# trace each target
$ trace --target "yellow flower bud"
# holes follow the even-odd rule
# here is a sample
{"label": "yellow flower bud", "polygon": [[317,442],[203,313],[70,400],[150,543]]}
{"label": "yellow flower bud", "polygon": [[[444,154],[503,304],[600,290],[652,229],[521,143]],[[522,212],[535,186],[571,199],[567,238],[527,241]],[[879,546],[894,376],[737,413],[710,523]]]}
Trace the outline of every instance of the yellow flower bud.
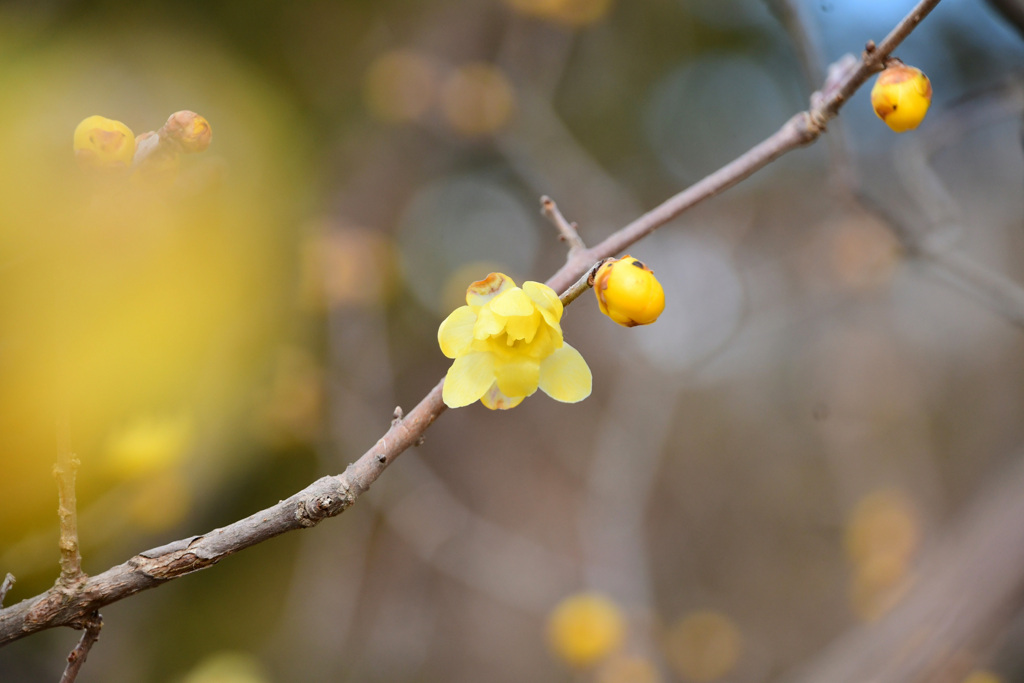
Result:
{"label": "yellow flower bud", "polygon": [[135,136],[124,123],[96,115],[83,120],[76,128],[74,134],[74,150],[76,160],[83,169],[92,170],[110,170],[125,169],[131,165],[135,150]]}
{"label": "yellow flower bud", "polygon": [[618,324],[629,327],[653,323],[660,315],[664,309],[665,301],[663,288],[655,277],[653,271],[642,262],[626,254],[622,259],[604,263],[599,269],[594,279],[594,289],[601,311]]}
{"label": "yellow flower bud", "polygon": [[178,142],[185,153],[192,153],[201,152],[208,148],[212,139],[212,130],[207,120],[203,117],[191,111],[185,110],[174,113],[170,116],[163,129],[170,137]]}
{"label": "yellow flower bud", "polygon": [[921,122],[929,109],[932,93],[930,81],[921,70],[901,63],[896,63],[880,73],[871,91],[872,106],[877,116],[881,119],[894,131],[899,133],[915,129]]}

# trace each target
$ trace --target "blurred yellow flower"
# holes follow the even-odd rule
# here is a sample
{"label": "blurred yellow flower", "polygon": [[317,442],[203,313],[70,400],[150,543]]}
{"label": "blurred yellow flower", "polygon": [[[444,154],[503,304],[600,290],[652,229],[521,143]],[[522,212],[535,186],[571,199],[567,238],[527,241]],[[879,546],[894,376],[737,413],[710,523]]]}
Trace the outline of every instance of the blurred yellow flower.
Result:
{"label": "blurred yellow flower", "polygon": [[383,304],[395,285],[396,253],[391,239],[382,232],[356,226],[326,223],[315,228],[317,233],[306,239],[302,246],[302,289],[303,303],[318,308],[341,306],[373,306]]}
{"label": "blurred yellow flower", "polygon": [[[204,423],[233,442],[251,438],[237,424],[265,377],[267,360],[288,334],[288,306],[283,303],[292,286],[294,225],[306,214],[313,191],[310,134],[280,89],[273,88],[224,44],[190,33],[186,59],[176,27],[149,25],[141,39],[137,22],[82,23],[59,33],[0,68],[0,89],[13,95],[0,101],[0,239],[4,263],[0,302],[4,371],[0,391],[0,413],[19,425],[7,431],[0,489],[0,548],[12,548],[34,529],[51,528],[53,482],[42,463],[53,462],[55,396],[65,394],[73,433],[71,446],[84,462],[78,492],[80,511],[98,510],[90,528],[104,526],[103,506],[145,486],[149,478],[193,464],[185,460],[159,468],[194,452],[190,427],[169,427],[179,406],[188,414],[202,409]],[[182,156],[180,175],[171,185],[138,183],[136,132],[160,126],[177,107],[167,108],[168,97],[180,103],[200,102],[209,121],[228,133],[202,154]],[[78,154],[74,148],[76,126],[89,114],[113,114],[136,130],[99,120],[99,130],[117,142],[112,173],[82,172],[76,161],[109,149],[109,141],[92,150],[88,132],[98,119],[79,127]],[[98,531],[82,542],[101,553],[124,554],[131,539]],[[204,454],[203,467],[220,472],[241,450],[226,446]],[[135,448],[144,439],[127,435],[141,430],[165,447]],[[138,427],[150,420],[165,426]]]}
{"label": "blurred yellow flower", "polygon": [[324,403],[323,371],[309,351],[299,347],[288,346],[280,349],[272,378],[257,412],[256,427],[261,436],[271,443],[279,444],[312,442],[321,431]]}
{"label": "blurred yellow flower", "polygon": [[120,479],[134,479],[165,470],[180,463],[188,452],[193,439],[193,425],[191,419],[183,415],[145,415],[128,423],[108,436],[105,451],[105,463],[108,470]]}
{"label": "blurred yellow flower", "polygon": [[666,638],[666,658],[679,674],[687,679],[701,683],[717,680],[731,672],[736,665],[742,650],[742,638],[739,630],[729,617],[715,611],[696,611],[683,616],[669,631]]}
{"label": "blurred yellow flower", "polygon": [[871,91],[871,102],[876,115],[886,123],[894,132],[901,133],[917,128],[924,118],[928,110],[932,95],[932,89],[929,78],[919,69],[898,63],[888,67],[880,73]]}
{"label": "blurred yellow flower", "polygon": [[97,115],[88,117],[79,123],[74,132],[73,145],[76,161],[84,170],[119,170],[126,169],[131,165],[135,150],[135,135],[124,123]]}
{"label": "blurred yellow flower", "polygon": [[364,97],[370,113],[382,120],[393,123],[408,122],[422,118],[432,107],[437,98],[440,78],[439,69],[434,59],[426,54],[412,50],[393,50],[376,58],[367,71],[364,88]]}
{"label": "blurred yellow flower", "polygon": [[963,681],[962,683],[1002,683],[1003,679],[993,672],[984,669],[980,669],[971,672]]}
{"label": "blurred yellow flower", "polygon": [[571,26],[580,26],[596,22],[607,15],[612,5],[612,0],[505,0],[514,9],[524,14]]}
{"label": "blurred yellow flower", "polygon": [[869,289],[889,286],[894,273],[901,260],[901,245],[890,229],[881,222],[868,215],[852,215],[842,217],[828,232],[831,240],[830,249],[830,261],[827,265],[829,277],[834,277],[844,286],[860,289]]}
{"label": "blurred yellow flower", "polygon": [[853,611],[864,620],[872,621],[882,616],[902,598],[909,584],[913,559],[920,542],[921,526],[919,515],[912,501],[906,493],[898,489],[885,489],[872,492],[862,498],[852,510],[847,521],[844,540],[846,555],[853,569],[849,590],[849,598]]}
{"label": "blurred yellow flower", "polygon": [[223,651],[212,654],[200,662],[188,675],[181,679],[181,683],[270,683],[271,679],[258,659],[249,653],[228,651]]}
{"label": "blurred yellow flower", "polygon": [[168,119],[163,128],[167,135],[179,144],[184,153],[195,153],[205,151],[212,142],[212,129],[209,123],[204,117],[189,110],[184,110],[173,113]]}
{"label": "blurred yellow flower", "polygon": [[446,375],[443,391],[444,402],[451,408],[466,406],[478,400],[491,409],[510,409],[539,388],[559,402],[578,402],[590,395],[592,384],[591,370],[577,350],[564,342],[559,322],[564,308],[555,292],[545,285],[528,280],[521,289],[506,275],[492,272],[486,279],[470,284],[466,294],[467,305],[459,307],[444,320],[438,329],[438,341],[444,355],[455,360]]}
{"label": "blurred yellow flower", "polygon": [[456,132],[469,137],[491,134],[503,128],[512,116],[515,103],[514,89],[500,68],[486,63],[473,63],[458,68],[445,80],[441,92],[441,108],[445,119]]}
{"label": "blurred yellow flower", "polygon": [[854,564],[863,565],[878,561],[878,557],[890,557],[904,565],[908,563],[918,547],[920,536],[920,521],[916,508],[906,493],[898,489],[884,489],[872,492],[861,499],[852,510],[847,521],[844,542],[848,559]]}
{"label": "blurred yellow flower", "polygon": [[620,259],[602,264],[595,276],[593,288],[601,311],[618,324],[629,327],[654,323],[664,310],[665,298],[663,289],[650,268],[636,258],[626,255]]}
{"label": "blurred yellow flower", "polygon": [[581,667],[591,666],[606,658],[619,647],[624,639],[626,627],[625,619],[617,605],[605,596],[593,593],[579,593],[566,598],[555,607],[548,620],[547,636],[552,651],[561,659],[572,666]]}

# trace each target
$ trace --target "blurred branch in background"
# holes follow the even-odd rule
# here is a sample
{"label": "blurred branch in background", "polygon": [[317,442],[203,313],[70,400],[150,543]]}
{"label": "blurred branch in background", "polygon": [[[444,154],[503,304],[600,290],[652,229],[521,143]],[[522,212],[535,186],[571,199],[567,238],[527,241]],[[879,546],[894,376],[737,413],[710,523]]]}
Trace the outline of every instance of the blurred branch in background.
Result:
{"label": "blurred branch in background", "polygon": [[1018,615],[1024,596],[1024,517],[1024,453],[1016,453],[1001,473],[981,489],[985,492],[978,496],[921,566],[911,591],[881,620],[866,624],[840,639],[798,673],[784,679],[796,683],[857,683],[868,680],[878,683],[902,683],[924,681],[931,683],[959,683],[983,655],[990,655],[1011,620]]}
{"label": "blurred branch in background", "polygon": [[579,527],[587,588],[609,596],[625,608],[638,628],[631,629],[636,652],[653,661],[658,661],[656,592],[651,584],[650,551],[648,539],[643,530],[675,413],[682,384],[656,381],[663,371],[646,365],[623,369],[613,381],[612,401],[605,409],[606,416],[597,432],[593,455],[588,471],[586,492],[579,511]]}
{"label": "blurred branch in background", "polygon": [[[805,5],[795,0],[764,0],[785,29],[795,48],[799,62],[803,69],[806,84],[810,90],[836,77],[835,71],[846,68],[844,59],[826,68],[824,61],[824,55],[818,34],[812,25]],[[848,188],[852,181],[853,167],[844,122],[837,118],[830,125],[826,142],[828,146],[831,180],[836,188]]]}
{"label": "blurred branch in background", "polygon": [[898,216],[877,206],[911,256],[918,258],[944,282],[972,298],[1018,327],[1024,327],[1024,287],[990,267],[979,264],[954,243],[963,231],[962,218],[948,190],[932,166],[932,158],[942,149],[982,126],[1010,118],[1019,118],[1024,108],[1024,91],[1019,81],[1013,80],[995,89],[976,94],[948,110],[914,145],[901,146],[893,155],[913,207],[912,211],[905,208]]}
{"label": "blurred branch in background", "polygon": [[1021,37],[1024,37],[1024,2],[1021,0],[988,0],[989,4],[993,7],[1020,33]]}
{"label": "blurred branch in background", "polygon": [[[999,476],[980,488],[972,504],[919,568],[909,590],[880,621],[869,623],[846,635],[786,681],[805,682],[853,683],[865,680],[886,683],[917,681],[956,683],[964,679],[982,657],[989,657],[1024,604],[1024,541],[1020,521],[1024,516],[1020,492],[1024,484],[1024,455],[1013,455]],[[933,155],[981,127],[1006,118],[1019,118],[1023,107],[1019,80],[971,96],[949,109],[923,135],[899,145],[891,154],[905,193],[895,210],[863,191],[845,139],[838,136],[829,148],[833,166],[848,169],[838,189],[866,210],[879,216],[897,237],[908,257],[916,260],[957,291],[968,296],[1017,327],[1024,327],[1024,287],[988,267],[980,264],[951,243],[963,232],[959,209],[932,164]],[[814,70],[814,54],[803,37],[809,30],[788,0],[772,0],[772,4],[795,39],[809,72]],[[1000,7],[1020,30],[1021,7],[1012,1],[991,3]]]}

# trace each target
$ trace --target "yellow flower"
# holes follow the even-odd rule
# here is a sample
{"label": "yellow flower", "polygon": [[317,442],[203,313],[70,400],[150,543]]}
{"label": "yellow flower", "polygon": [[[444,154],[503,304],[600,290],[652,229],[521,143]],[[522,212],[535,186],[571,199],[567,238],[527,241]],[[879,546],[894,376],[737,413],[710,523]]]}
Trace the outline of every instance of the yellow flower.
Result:
{"label": "yellow flower", "polygon": [[131,130],[120,121],[112,120],[102,116],[95,115],[87,118],[78,124],[74,133],[74,149],[76,160],[82,168],[89,170],[100,169],[104,170],[125,169],[131,165],[135,150],[135,137]]}
{"label": "yellow flower", "polygon": [[592,382],[591,370],[577,350],[564,342],[559,322],[563,311],[562,303],[551,288],[536,282],[526,282],[521,289],[507,276],[501,273],[492,273],[483,280],[472,283],[467,289],[466,300],[468,305],[459,307],[443,321],[438,331],[438,341],[444,355],[455,360],[447,372],[443,389],[443,401],[451,408],[466,406],[479,399],[489,409],[510,409],[539,388],[559,402],[577,402],[590,395]]}
{"label": "yellow flower", "polygon": [[594,289],[600,310],[618,324],[629,327],[653,323],[660,315],[664,309],[665,301],[663,288],[655,277],[653,271],[642,262],[627,255],[618,260],[606,262],[600,267],[594,279]]}
{"label": "yellow flower", "polygon": [[897,62],[880,73],[871,91],[871,102],[876,115],[886,123],[893,131],[900,133],[915,129],[924,118],[928,110],[932,95],[932,89],[929,79],[921,70]]}
{"label": "yellow flower", "polygon": [[579,593],[568,597],[559,603],[549,617],[547,633],[550,647],[557,656],[570,665],[580,667],[592,666],[607,657],[623,643],[626,629],[625,619],[620,609],[614,602],[600,594],[590,593]]}

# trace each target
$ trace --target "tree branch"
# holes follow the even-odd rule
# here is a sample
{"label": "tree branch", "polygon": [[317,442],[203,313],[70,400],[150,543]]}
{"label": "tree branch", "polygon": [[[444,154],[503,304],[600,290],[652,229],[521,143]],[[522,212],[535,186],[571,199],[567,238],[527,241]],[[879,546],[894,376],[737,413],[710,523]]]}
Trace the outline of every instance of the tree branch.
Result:
{"label": "tree branch", "polygon": [[811,100],[812,108],[797,114],[784,124],[777,132],[725,166],[672,197],[616,232],[594,247],[578,252],[546,283],[558,292],[577,279],[591,262],[615,255],[697,204],[730,188],[786,153],[814,142],[825,132],[827,123],[836,116],[841,108],[868,78],[882,69],[886,59],[941,0],[921,0],[912,10],[877,46],[869,42],[861,58],[848,69],[838,71]]}
{"label": "tree branch", "polygon": [[[396,457],[416,442],[446,408],[441,398],[442,379],[406,417],[394,423],[382,438],[341,475],[323,477],[284,501],[228,526],[140,553],[124,563],[85,580],[70,595],[55,588],[0,611],[0,645],[54,626],[88,627],[88,616],[103,606],[184,575],[209,567],[227,556],[285,532],[313,526],[346,510],[367,489]],[[546,283],[558,292],[566,289],[587,272],[596,261],[613,256],[698,203],[728,189],[787,152],[815,141],[850,96],[874,73],[881,69],[883,61],[941,0],[922,0],[876,48],[868,49],[854,68],[843,72],[812,100],[812,108],[793,117],[779,131],[724,167],[671,198],[619,230],[593,248],[578,250]]]}
{"label": "tree branch", "polygon": [[59,683],[74,683],[92,647],[98,640],[103,624],[102,617],[95,611],[88,619],[83,633],[77,645],[66,658],[68,662]]}
{"label": "tree branch", "polygon": [[384,436],[341,475],[323,477],[289,498],[237,522],[202,535],[184,539],[140,553],[124,563],[84,580],[71,597],[56,588],[0,611],[0,645],[44,629],[58,626],[87,627],[89,615],[104,606],[171,580],[210,567],[229,555],[286,532],[314,526],[325,519],[339,514],[349,507],[399,454],[419,440],[426,429],[444,410],[440,382],[409,414],[394,423]]}
{"label": "tree branch", "polygon": [[564,306],[569,304],[594,285],[594,280],[598,270],[608,258],[597,262],[589,269],[573,284],[561,295],[560,299]]}

